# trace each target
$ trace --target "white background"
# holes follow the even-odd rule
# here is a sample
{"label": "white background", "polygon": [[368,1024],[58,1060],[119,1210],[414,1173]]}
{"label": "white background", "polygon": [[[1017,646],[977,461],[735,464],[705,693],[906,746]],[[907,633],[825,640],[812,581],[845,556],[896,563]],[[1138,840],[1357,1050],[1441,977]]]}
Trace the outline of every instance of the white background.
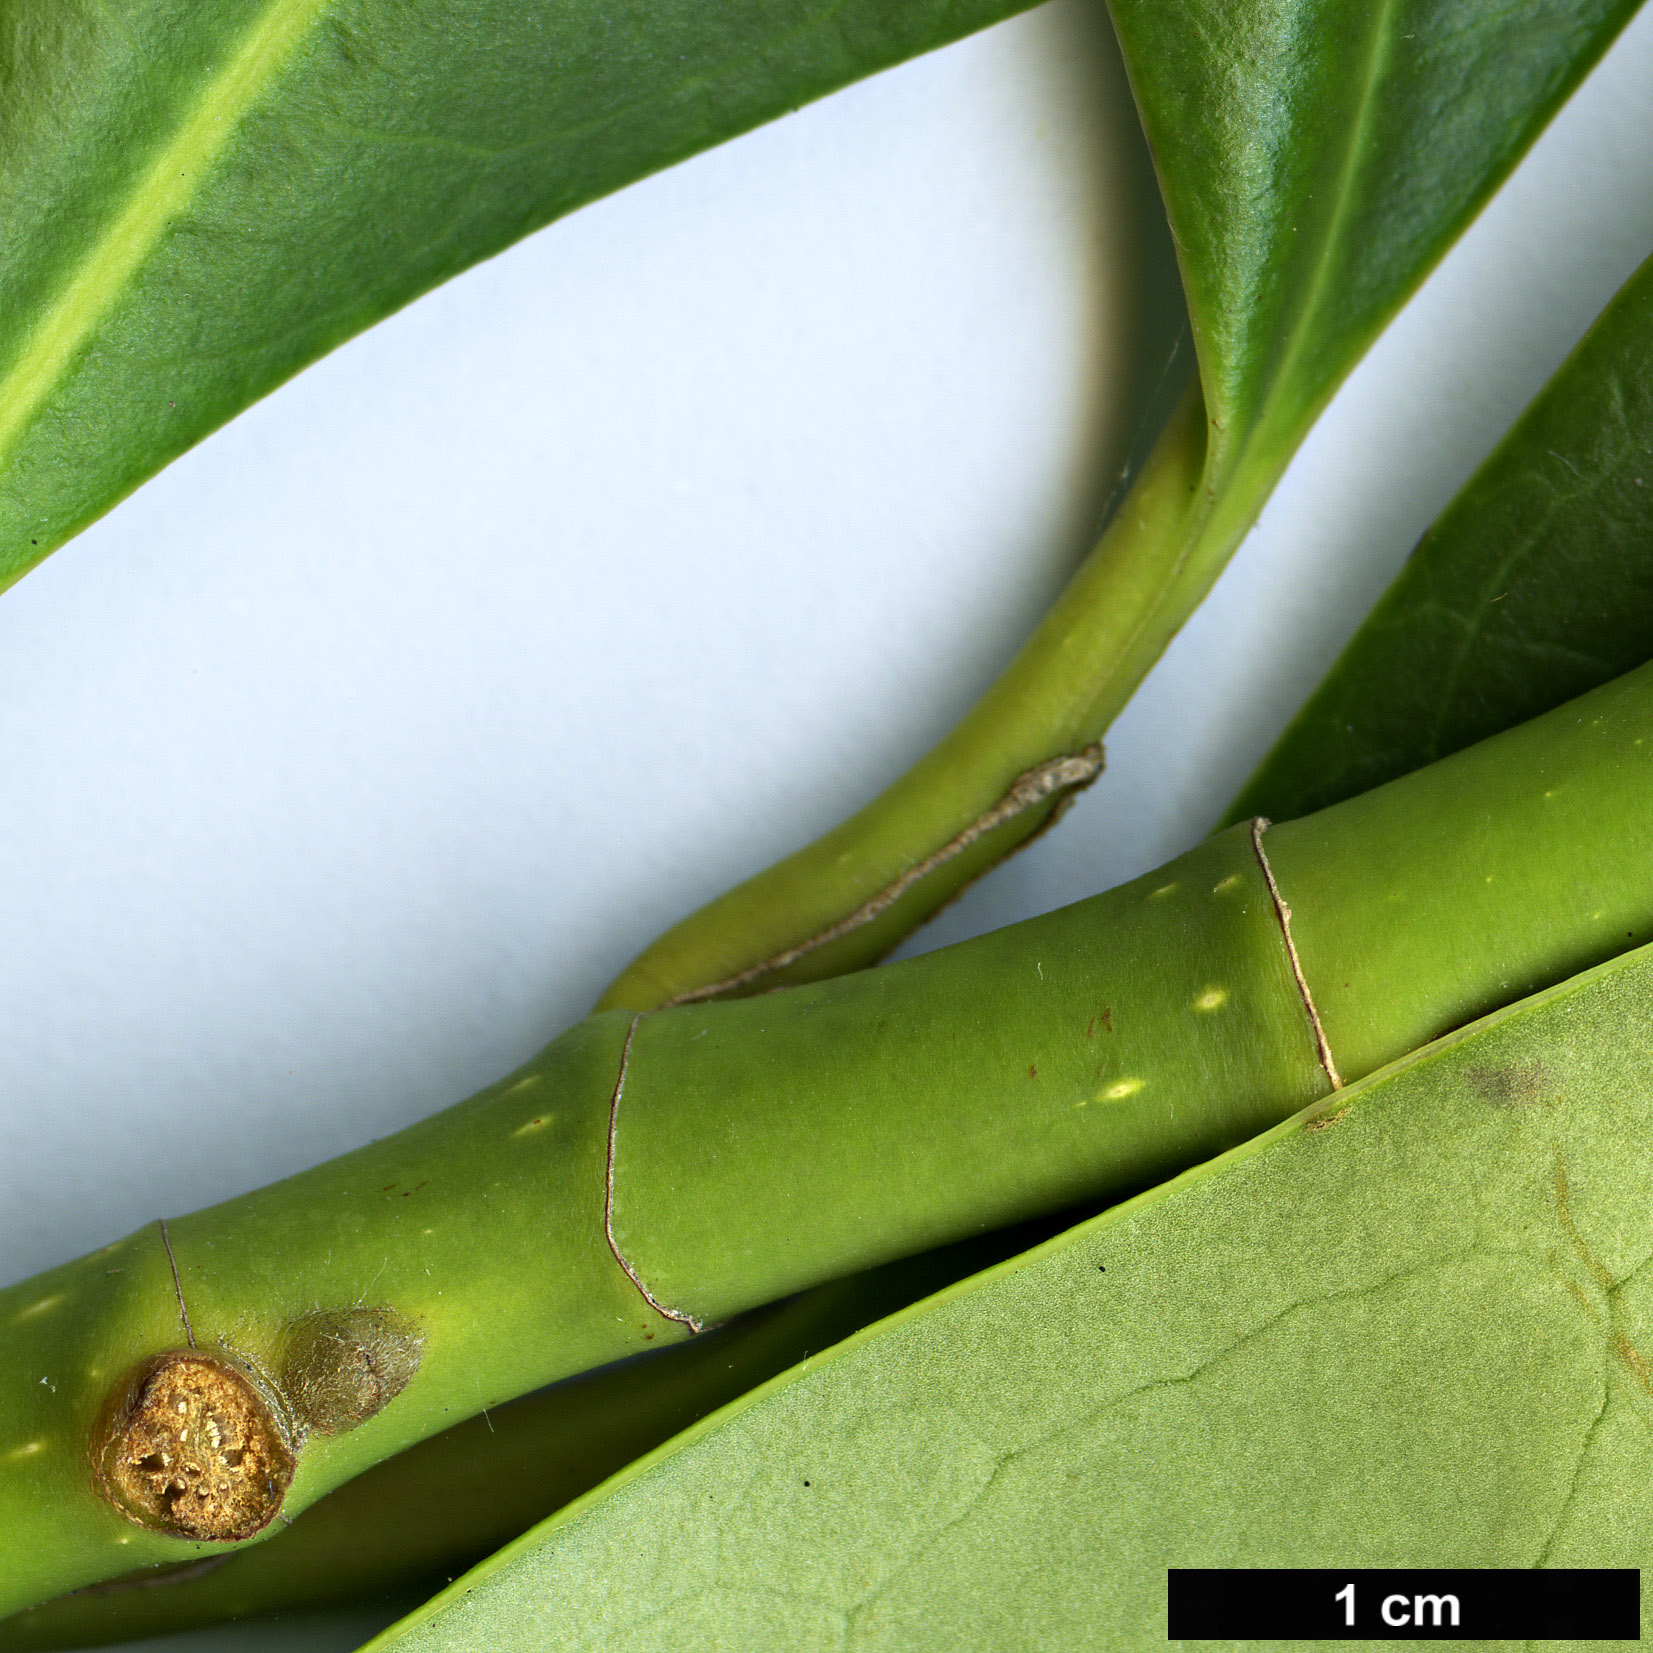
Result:
{"label": "white background", "polygon": [[[1059,1],[867,83],[577,214],[351,343],[187,456],[0,601],[0,1284],[168,1214],[226,1197],[391,1130],[496,1078],[581,1014],[607,979],[668,922],[837,820],[905,768],[987,685],[1089,543],[1179,322],[1174,275],[1116,53],[1094,0]],[[920,939],[931,946],[1074,899],[1151,867],[1204,834],[1440,507],[1653,245],[1653,12],[1640,20],[1338,397],[1219,587],[1113,731],[1107,774],[1053,836],[985,882]],[[179,1646],[352,1647],[360,1624],[184,1637]]]}

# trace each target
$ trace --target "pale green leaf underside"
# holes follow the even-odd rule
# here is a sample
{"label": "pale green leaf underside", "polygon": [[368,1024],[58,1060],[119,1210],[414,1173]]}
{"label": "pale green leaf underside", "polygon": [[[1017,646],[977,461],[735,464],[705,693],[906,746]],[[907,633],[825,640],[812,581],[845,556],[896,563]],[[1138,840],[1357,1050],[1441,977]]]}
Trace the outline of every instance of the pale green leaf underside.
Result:
{"label": "pale green leaf underside", "polygon": [[1446,1039],[1220,1159],[875,1328],[728,1409],[487,1563],[373,1646],[422,1653],[462,1649],[757,1650],[1147,1648],[1163,1645],[1166,1566],[1638,1566],[1653,1562],[1653,1229],[1653,956],[1642,950]]}

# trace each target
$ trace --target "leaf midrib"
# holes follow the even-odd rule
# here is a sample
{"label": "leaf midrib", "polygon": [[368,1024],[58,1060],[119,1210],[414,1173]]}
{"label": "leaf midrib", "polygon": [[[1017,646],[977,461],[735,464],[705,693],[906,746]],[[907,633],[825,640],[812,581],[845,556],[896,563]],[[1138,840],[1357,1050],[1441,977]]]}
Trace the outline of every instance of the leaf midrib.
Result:
{"label": "leaf midrib", "polygon": [[1337,173],[1336,193],[1322,231],[1305,297],[1289,330],[1272,382],[1265,394],[1262,413],[1252,424],[1251,434],[1253,438],[1278,415],[1282,386],[1289,386],[1301,360],[1312,344],[1342,232],[1352,212],[1352,187],[1359,170],[1363,150],[1378,104],[1377,91],[1387,57],[1395,0],[1380,0],[1374,11],[1361,77],[1357,106]]}
{"label": "leaf midrib", "polygon": [[235,136],[241,122],[283,68],[296,45],[329,4],[329,0],[269,0],[224,65],[205,86],[181,120],[176,131],[35,324],[12,367],[0,379],[0,467],[4,466],[85,344],[174,219],[188,206],[208,172]]}

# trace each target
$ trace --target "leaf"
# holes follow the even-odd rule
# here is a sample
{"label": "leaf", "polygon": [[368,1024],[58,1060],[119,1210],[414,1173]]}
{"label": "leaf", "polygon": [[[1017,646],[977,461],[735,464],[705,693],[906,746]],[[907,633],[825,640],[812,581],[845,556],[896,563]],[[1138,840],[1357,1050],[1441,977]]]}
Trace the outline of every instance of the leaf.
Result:
{"label": "leaf", "polygon": [[1321,0],[1235,6],[1216,0],[1119,0],[1115,8],[1182,258],[1219,475],[1277,471],[1328,395],[1537,134],[1561,100],[1634,10],[1634,5],[1549,3],[1494,11],[1471,0],[1396,0],[1366,7]]}
{"label": "leaf", "polygon": [[1584,340],[1417,546],[1408,563],[1232,808],[1229,820],[1260,814],[1283,820],[1314,811],[1440,758],[1564,702],[1653,658],[1653,265],[1650,261],[1625,285]]}
{"label": "leaf", "polygon": [[994,1650],[1163,1646],[1167,1566],[1642,1566],[1653,1562],[1653,1256],[1644,1215],[1653,1196],[1653,953],[1645,948],[1442,1040],[1228,1154],[872,1328],[716,1415],[519,1541],[369,1646],[413,1653],[453,1650],[858,1648]]}
{"label": "leaf", "polygon": [[428,0],[217,0],[185,7],[172,0],[13,0],[0,13],[0,317],[0,589],[175,456],[319,355],[443,280],[585,202],[867,74],[1026,8],[1023,0],[731,0],[714,6],[691,0],[568,0],[553,7],[478,0],[459,7]]}
{"label": "leaf", "polygon": [[1041,829],[1100,766],[1099,740],[1216,579],[1336,386],[1481,206],[1635,9],[1635,0],[1561,0],[1490,10],[1470,0],[1397,0],[1365,7],[1329,0],[1118,0],[1112,7],[1181,260],[1199,377],[1095,550],[1021,653],[959,726],[890,788],[836,829],[669,930],[620,976],[602,1002],[631,1008],[830,975],[874,962],[976,877]]}

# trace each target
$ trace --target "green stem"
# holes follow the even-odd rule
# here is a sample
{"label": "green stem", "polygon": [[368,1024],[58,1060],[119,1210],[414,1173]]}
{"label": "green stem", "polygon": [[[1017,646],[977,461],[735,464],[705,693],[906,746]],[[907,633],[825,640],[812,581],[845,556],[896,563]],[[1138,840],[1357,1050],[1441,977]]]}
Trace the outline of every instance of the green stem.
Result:
{"label": "green stem", "polygon": [[673,1347],[567,1380],[465,1421],[365,1471],[257,1545],[167,1569],[151,1568],[50,1601],[0,1622],[0,1649],[39,1652],[173,1633],[262,1613],[320,1611],[375,1602],[423,1600],[489,1554],[715,1409],[868,1324],[1055,1233],[1061,1222],[997,1234],[823,1286]]}
{"label": "green stem", "polygon": [[[237,1371],[267,1466],[296,1456],[287,1515],[400,1448],[515,1395],[840,1274],[1161,1178],[1227,1147],[1456,1024],[1644,941],[1653,931],[1652,668],[1369,795],[1272,831],[1232,828],[1146,878],[1039,919],[887,969],[732,1002],[595,1015],[473,1101],[313,1171],[130,1239],[0,1294],[6,1348],[0,1412],[0,1610],[150,1563],[220,1552],[173,1526],[161,1418],[144,1413],[128,1373],[189,1344],[167,1379],[198,1440],[220,1441],[219,1395]],[[97,1495],[93,1467],[119,1461],[130,1412],[165,1520],[136,1521]],[[295,1393],[298,1368],[308,1393],[334,1394],[349,1373],[371,1377],[323,1415]],[[216,1460],[234,1536],[252,1529],[233,1471]],[[336,1372],[315,1351],[339,1348]]]}
{"label": "green stem", "polygon": [[[1200,545],[1207,424],[1196,382],[1186,392],[1120,510],[1061,598],[998,681],[955,729],[897,782],[834,830],[691,915],[658,938],[609,987],[598,1008],[650,1009],[688,999],[830,977],[874,962],[963,888],[1047,825],[1065,798],[1096,775],[1101,753],[1086,757],[1221,567]],[[1019,808],[1017,782],[1072,759],[1072,774],[1024,787]]]}
{"label": "green stem", "polygon": [[598,1007],[645,1010],[831,977],[874,963],[964,888],[1041,831],[1101,769],[1101,738],[1218,577],[1284,468],[1293,444],[1254,437],[1237,449],[1205,406],[1197,377],[1188,387],[1118,512],[1059,600],[999,679],[953,731],[893,785],[833,831],[692,914],[658,938],[609,986]]}

